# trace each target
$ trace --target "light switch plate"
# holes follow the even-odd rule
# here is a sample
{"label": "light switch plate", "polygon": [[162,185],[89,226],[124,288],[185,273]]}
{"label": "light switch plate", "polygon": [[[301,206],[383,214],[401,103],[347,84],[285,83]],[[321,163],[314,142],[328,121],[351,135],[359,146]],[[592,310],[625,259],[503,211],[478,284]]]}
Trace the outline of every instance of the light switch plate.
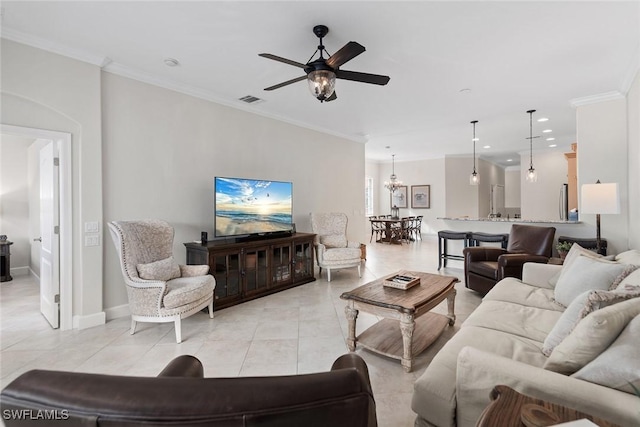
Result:
{"label": "light switch plate", "polygon": [[100,244],[100,239],[99,235],[93,235],[91,236],[85,236],[85,246],[99,246]]}
{"label": "light switch plate", "polygon": [[85,232],[88,233],[98,233],[99,231],[99,222],[95,221],[90,221],[92,222],[85,222]]}

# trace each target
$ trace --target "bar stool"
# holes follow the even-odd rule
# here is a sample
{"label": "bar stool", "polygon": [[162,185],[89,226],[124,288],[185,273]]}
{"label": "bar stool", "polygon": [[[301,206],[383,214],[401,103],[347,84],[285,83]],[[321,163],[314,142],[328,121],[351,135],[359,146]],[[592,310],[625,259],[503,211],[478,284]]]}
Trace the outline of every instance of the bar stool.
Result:
{"label": "bar stool", "polygon": [[464,240],[464,248],[468,247],[471,241],[471,232],[467,231],[462,231],[442,230],[438,232],[438,240],[439,262],[438,270],[440,270],[442,266],[446,267],[447,260],[451,259],[454,260],[464,260],[463,255],[455,255],[447,253],[447,244],[448,240]]}
{"label": "bar stool", "polygon": [[509,234],[495,234],[479,232],[472,232],[471,237],[470,246],[480,246],[480,242],[496,242],[501,243],[501,247],[506,250],[508,243]]}

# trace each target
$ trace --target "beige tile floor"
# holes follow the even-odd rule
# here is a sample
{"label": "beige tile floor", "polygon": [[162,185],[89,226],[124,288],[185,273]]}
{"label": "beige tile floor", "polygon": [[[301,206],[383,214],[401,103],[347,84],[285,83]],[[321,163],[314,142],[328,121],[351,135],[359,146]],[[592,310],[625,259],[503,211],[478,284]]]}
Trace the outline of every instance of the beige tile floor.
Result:
{"label": "beige tile floor", "polygon": [[[39,312],[38,284],[24,275],[0,285],[0,386],[4,386],[23,372],[35,368],[125,375],[154,376],[174,357],[181,354],[193,354],[204,363],[206,377],[220,377],[301,374],[328,370],[335,358],[348,351],[345,343],[347,324],[344,314],[345,302],[339,298],[341,293],[402,268],[437,273],[437,242],[435,237],[424,236],[424,240],[402,245],[368,244],[366,261],[361,279],[354,268],[334,272],[332,282],[327,282],[325,271],[315,282],[216,312],[212,321],[202,312],[182,321],[183,342],[176,345],[172,324],[139,324],[135,335],[128,335],[130,318],[114,319],[101,326],[83,330],[61,331],[51,329]],[[466,289],[461,281],[457,286],[456,309],[457,321],[455,327],[448,327],[440,338],[416,359],[413,372],[405,374],[399,362],[361,349],[356,350],[368,363],[380,427],[412,427],[415,416],[410,406],[414,382],[423,372],[433,356],[454,333],[480,301],[479,295]],[[358,317],[357,328],[359,333],[380,319],[362,312]],[[448,268],[442,269],[440,273],[462,278],[462,263],[450,260]],[[446,301],[434,310],[446,314]]]}

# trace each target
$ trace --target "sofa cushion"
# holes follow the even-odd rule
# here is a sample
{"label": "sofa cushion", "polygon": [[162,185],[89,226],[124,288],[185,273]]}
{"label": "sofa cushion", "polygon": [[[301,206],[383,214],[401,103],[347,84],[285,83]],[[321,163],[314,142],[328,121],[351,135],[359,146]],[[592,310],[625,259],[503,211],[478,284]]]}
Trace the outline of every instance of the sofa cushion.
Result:
{"label": "sofa cushion", "polygon": [[562,312],[566,308],[555,302],[553,298],[554,294],[554,290],[547,288],[543,288],[525,283],[518,279],[509,277],[504,279],[499,282],[487,293],[483,299],[485,301],[503,301],[533,307]]}
{"label": "sofa cushion", "polygon": [[180,277],[191,277],[207,275],[209,273],[210,267],[207,265],[179,265],[181,274]]}
{"label": "sofa cushion", "polygon": [[571,263],[567,270],[564,269],[555,287],[554,296],[555,300],[566,307],[579,295],[588,290],[609,290],[614,284],[617,285],[625,277],[618,277],[626,270],[627,265],[609,261],[600,260],[580,255],[576,260]]}
{"label": "sofa cushion", "polygon": [[552,352],[544,366],[545,369],[569,375],[580,369],[600,354],[612,343],[631,320],[640,313],[640,298],[634,298],[623,302],[600,309],[588,315],[578,323],[573,330]]}
{"label": "sofa cushion", "polygon": [[139,277],[146,280],[150,280],[167,281],[175,278],[180,277],[180,268],[178,264],[171,255],[170,257],[154,262],[143,264],[137,264],[137,269]]}
{"label": "sofa cushion", "polygon": [[640,390],[640,346],[638,342],[640,338],[640,316],[636,316],[629,323],[614,342],[602,353],[573,375],[576,378],[613,388],[630,393],[634,393],[633,386]]}
{"label": "sofa cushion", "polygon": [[205,298],[213,294],[215,283],[213,276],[209,275],[204,276],[177,278],[167,282],[167,292],[163,299],[164,307],[169,309],[179,307],[200,299]]}
{"label": "sofa cushion", "polygon": [[533,366],[542,367],[546,359],[540,351],[541,344],[536,341],[495,330],[469,326],[466,321],[456,334],[435,356],[425,371],[414,384],[414,392],[412,400],[412,410],[431,423],[440,427],[452,426],[455,418],[457,357],[463,347],[469,346],[522,362]]}
{"label": "sofa cushion", "polygon": [[640,266],[640,250],[634,249],[627,251],[623,252],[615,256],[615,261],[625,264],[631,264],[635,265]]}
{"label": "sofa cushion", "polygon": [[626,286],[640,286],[640,267],[634,265],[634,267],[637,267],[621,281],[617,288],[623,288]]}
{"label": "sofa cushion", "polygon": [[562,312],[526,306],[520,304],[501,301],[496,301],[486,300],[477,309],[473,311],[463,325],[462,329],[468,326],[472,326],[504,332],[519,337],[527,338],[542,343],[562,314]]}
{"label": "sofa cushion", "polygon": [[542,351],[545,355],[549,356],[553,350],[563,339],[567,337],[580,320],[596,310],[633,298],[640,296],[640,287],[634,287],[630,286],[625,288],[611,291],[593,290],[585,292],[574,299],[564,312],[545,340]]}
{"label": "sofa cushion", "polygon": [[320,237],[320,243],[324,244],[328,248],[343,248],[347,246],[347,239],[345,235],[325,235]]}

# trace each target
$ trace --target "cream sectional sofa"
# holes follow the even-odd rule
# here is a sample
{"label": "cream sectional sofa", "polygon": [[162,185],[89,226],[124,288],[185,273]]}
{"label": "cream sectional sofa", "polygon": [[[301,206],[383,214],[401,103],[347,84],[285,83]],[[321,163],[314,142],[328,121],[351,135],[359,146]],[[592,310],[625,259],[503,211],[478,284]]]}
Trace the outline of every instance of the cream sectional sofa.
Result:
{"label": "cream sectional sofa", "polygon": [[[567,406],[611,421],[623,426],[640,426],[640,396],[542,368],[549,359],[542,351],[545,340],[566,309],[554,300],[554,281],[563,267],[545,264],[527,263],[524,267],[522,280],[511,278],[503,279],[484,297],[483,301],[462,325],[460,329],[435,357],[415,384],[411,408],[417,413],[415,426],[474,426],[482,412],[490,402],[490,392],[495,385],[504,384],[524,394]],[[630,251],[619,261],[640,265],[640,251]],[[640,312],[640,297],[623,302],[632,309],[631,317]],[[630,368],[640,376],[640,359]],[[631,277],[640,284],[640,270],[636,270]],[[614,304],[609,310],[622,305]]]}

